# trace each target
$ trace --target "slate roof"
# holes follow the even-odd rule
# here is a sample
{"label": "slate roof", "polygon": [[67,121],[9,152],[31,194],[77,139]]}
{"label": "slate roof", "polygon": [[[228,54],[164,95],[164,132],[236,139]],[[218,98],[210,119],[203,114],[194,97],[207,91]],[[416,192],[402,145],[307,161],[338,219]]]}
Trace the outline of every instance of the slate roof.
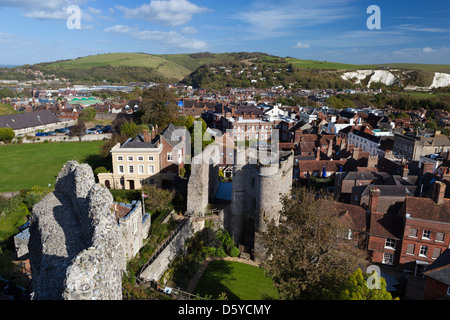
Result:
{"label": "slate roof", "polygon": [[424,273],[425,275],[442,283],[450,286],[450,249],[446,249],[431,265],[429,265]]}
{"label": "slate roof", "polygon": [[17,114],[8,115],[0,116],[0,127],[7,127],[11,128],[15,130],[51,124],[60,122],[58,118],[49,110],[43,110],[45,111],[28,112]]}
{"label": "slate roof", "polygon": [[134,138],[131,138],[126,141],[120,148],[156,148],[158,147],[154,144],[149,142],[145,142],[144,139],[144,137],[140,135],[139,135]]}

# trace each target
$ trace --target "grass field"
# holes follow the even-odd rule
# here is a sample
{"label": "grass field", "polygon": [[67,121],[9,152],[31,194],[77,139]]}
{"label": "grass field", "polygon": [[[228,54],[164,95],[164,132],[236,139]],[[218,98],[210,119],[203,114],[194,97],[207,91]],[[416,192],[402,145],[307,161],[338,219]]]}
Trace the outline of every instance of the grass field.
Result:
{"label": "grass field", "polygon": [[200,294],[200,296],[210,295],[214,298],[218,297],[223,292],[225,292],[229,300],[278,300],[279,296],[277,291],[273,286],[272,281],[264,275],[264,271],[254,266],[232,261],[216,260],[209,263],[194,292]]}
{"label": "grass field", "polygon": [[76,160],[81,163],[88,163],[95,169],[98,160],[97,156],[100,147],[104,141],[95,141],[91,142],[79,142],[23,144],[0,146],[0,192],[17,191],[37,185],[41,186],[54,185],[56,177],[65,163],[70,160]]}
{"label": "grass field", "polygon": [[285,60],[290,63],[294,66],[298,68],[324,69],[339,70],[352,70],[369,69],[376,68],[376,66],[370,65],[356,65],[339,63],[323,61],[309,60],[304,60],[292,58],[286,58]]}

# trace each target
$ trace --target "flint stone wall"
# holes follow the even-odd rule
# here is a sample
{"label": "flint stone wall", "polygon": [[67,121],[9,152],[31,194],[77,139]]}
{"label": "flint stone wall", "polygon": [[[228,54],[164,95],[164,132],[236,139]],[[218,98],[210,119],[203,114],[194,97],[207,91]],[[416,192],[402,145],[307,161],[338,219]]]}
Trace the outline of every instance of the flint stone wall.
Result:
{"label": "flint stone wall", "polygon": [[205,225],[205,221],[194,221],[191,217],[184,225],[178,233],[167,246],[149,266],[144,270],[140,273],[140,278],[147,280],[154,280],[159,281],[162,276],[169,266],[174,260],[178,254],[182,253],[186,240],[192,237],[197,232],[203,229]]}
{"label": "flint stone wall", "polygon": [[123,252],[120,246],[121,239],[119,229],[112,210],[113,198],[110,192],[104,187],[95,183],[94,175],[91,167],[85,164],[79,164],[75,161],[69,161],[63,167],[56,180],[55,191],[49,194],[34,206],[30,219],[30,235],[29,248],[31,269],[33,276],[32,282],[33,300],[75,300],[88,299],[111,300],[122,299],[121,280],[122,272],[125,268],[125,260]]}
{"label": "flint stone wall", "polygon": [[188,184],[188,189],[187,208],[186,213],[189,215],[193,215],[203,217],[206,213],[208,204],[214,199],[220,184],[219,177],[219,160],[217,148],[213,145],[208,145],[203,152],[193,157],[191,165],[191,173]]}

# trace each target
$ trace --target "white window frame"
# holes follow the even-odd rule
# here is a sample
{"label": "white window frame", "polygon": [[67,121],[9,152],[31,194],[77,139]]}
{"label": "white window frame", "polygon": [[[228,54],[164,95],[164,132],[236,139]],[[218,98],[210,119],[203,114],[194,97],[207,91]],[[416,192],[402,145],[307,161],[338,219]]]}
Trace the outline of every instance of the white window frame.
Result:
{"label": "white window frame", "polygon": [[134,157],[132,156],[127,156],[127,161],[134,161]]}
{"label": "white window frame", "polygon": [[144,165],[138,165],[138,174],[145,174],[145,172]]}
{"label": "white window frame", "polygon": [[120,174],[124,174],[125,172],[125,170],[124,165],[118,165],[118,171]]}
{"label": "white window frame", "polygon": [[122,161],[120,162],[124,161],[124,157],[122,156],[117,156],[117,161]]}
{"label": "white window frame", "polygon": [[134,174],[134,165],[128,165],[128,173],[130,174]]}
{"label": "white window frame", "polygon": [[[427,240],[431,240],[431,231],[429,230],[423,230],[422,237],[422,239]],[[427,232],[428,236],[425,235]]]}
{"label": "white window frame", "polygon": [[149,165],[148,168],[148,173],[150,174],[154,174],[155,172],[155,166],[153,165]]}
{"label": "white window frame", "polygon": [[[396,241],[395,239],[387,238],[386,237],[385,244],[384,248],[389,249],[395,250]],[[393,243],[391,247],[391,245],[392,241]],[[389,245],[388,243],[389,241]]]}
{"label": "white window frame", "polygon": [[144,156],[137,156],[137,160],[140,162],[143,162],[144,160]]}
{"label": "white window frame", "polygon": [[148,156],[148,161],[152,162],[155,161],[154,158],[153,154],[152,156]]}
{"label": "white window frame", "polygon": [[384,253],[383,256],[383,264],[392,265],[393,265],[393,263],[394,255],[391,253]]}
{"label": "white window frame", "polygon": [[173,153],[171,152],[169,153],[168,151],[167,156],[167,161],[173,161]]}
{"label": "white window frame", "polygon": [[[428,250],[428,246],[422,245],[421,244],[419,252],[419,256],[423,257],[427,257]],[[425,251],[425,254],[421,253],[424,251]]]}

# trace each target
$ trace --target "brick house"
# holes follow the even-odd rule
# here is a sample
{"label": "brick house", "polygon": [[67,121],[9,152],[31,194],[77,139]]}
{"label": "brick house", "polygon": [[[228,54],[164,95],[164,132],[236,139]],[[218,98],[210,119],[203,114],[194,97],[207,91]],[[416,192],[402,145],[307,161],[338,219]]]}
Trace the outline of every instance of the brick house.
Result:
{"label": "brick house", "polygon": [[402,218],[394,214],[386,214],[378,212],[378,208],[380,200],[380,189],[373,187],[370,191],[370,195],[368,207],[368,212],[370,215],[370,225],[368,247],[367,247],[372,263],[379,263],[393,266],[397,265],[400,257],[400,249],[402,246]]}
{"label": "brick house", "polygon": [[399,264],[400,269],[406,272],[410,272],[416,276],[421,276],[426,266],[431,264],[449,247],[450,241],[450,199],[444,199],[446,186],[442,181],[436,181],[433,185],[430,198],[406,197],[405,201],[400,211],[400,215],[404,221],[404,229],[402,243],[401,254]]}
{"label": "brick house", "polygon": [[426,277],[424,291],[424,300],[450,300],[450,249],[446,249],[423,273]]}

